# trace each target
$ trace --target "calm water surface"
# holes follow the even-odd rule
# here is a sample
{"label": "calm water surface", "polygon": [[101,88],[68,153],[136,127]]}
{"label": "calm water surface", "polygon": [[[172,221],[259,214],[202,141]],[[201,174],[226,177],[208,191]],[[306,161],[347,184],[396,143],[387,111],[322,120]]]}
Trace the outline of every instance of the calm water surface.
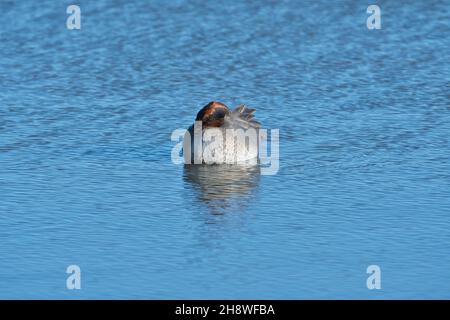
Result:
{"label": "calm water surface", "polygon": [[[78,1],[82,12],[82,30],[66,30],[66,1],[2,1],[0,10],[0,298],[450,298],[450,19],[448,1],[381,2],[382,30],[366,29],[366,1],[250,1],[235,3],[216,1]],[[213,99],[233,106],[243,102],[257,109],[256,115],[266,128],[280,128],[280,170],[276,176],[261,175],[258,169],[242,169],[217,166],[188,168],[171,163],[172,130],[190,126],[199,108]],[[82,269],[82,290],[66,290],[66,268],[75,263]],[[375,263],[382,269],[382,291],[366,289],[366,268]]]}

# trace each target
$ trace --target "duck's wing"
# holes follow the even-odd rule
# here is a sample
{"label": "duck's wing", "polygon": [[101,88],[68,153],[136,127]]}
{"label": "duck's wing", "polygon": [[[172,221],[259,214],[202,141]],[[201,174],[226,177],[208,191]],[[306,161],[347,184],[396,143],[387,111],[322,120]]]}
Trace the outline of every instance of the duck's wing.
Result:
{"label": "duck's wing", "polygon": [[244,129],[253,128],[257,129],[261,126],[259,122],[255,120],[253,113],[257,110],[255,109],[249,108],[245,105],[241,104],[230,112],[229,114],[225,116],[224,123],[226,127],[233,128],[240,128]]}

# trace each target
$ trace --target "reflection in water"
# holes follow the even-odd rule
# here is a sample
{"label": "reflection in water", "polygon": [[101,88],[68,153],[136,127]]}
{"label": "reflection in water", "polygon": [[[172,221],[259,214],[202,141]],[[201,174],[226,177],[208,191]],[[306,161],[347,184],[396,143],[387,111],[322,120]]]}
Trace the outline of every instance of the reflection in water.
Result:
{"label": "reflection in water", "polygon": [[212,214],[224,214],[228,209],[232,209],[236,206],[240,208],[245,207],[259,181],[260,174],[260,170],[259,166],[245,166],[223,165],[184,165],[184,181],[190,184],[197,191],[199,201],[207,205]]}

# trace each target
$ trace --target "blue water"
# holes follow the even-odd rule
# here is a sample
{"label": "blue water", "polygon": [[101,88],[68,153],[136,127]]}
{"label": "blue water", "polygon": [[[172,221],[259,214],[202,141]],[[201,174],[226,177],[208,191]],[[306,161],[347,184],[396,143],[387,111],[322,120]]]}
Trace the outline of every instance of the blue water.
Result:
{"label": "blue water", "polygon": [[[0,1],[0,298],[286,298],[450,298],[450,1],[275,1],[77,1],[81,9],[81,30],[66,29],[66,1]],[[218,166],[189,168],[171,163],[172,130],[189,127],[199,109],[213,99],[233,106],[243,102],[257,109],[256,118],[267,128],[280,130],[280,171],[275,175],[261,175],[258,169],[246,170]],[[366,7],[374,2],[381,6],[382,30],[366,29]],[[381,290],[366,289],[366,268],[373,263],[381,267]],[[81,266],[81,290],[66,290],[67,266],[74,264]]]}

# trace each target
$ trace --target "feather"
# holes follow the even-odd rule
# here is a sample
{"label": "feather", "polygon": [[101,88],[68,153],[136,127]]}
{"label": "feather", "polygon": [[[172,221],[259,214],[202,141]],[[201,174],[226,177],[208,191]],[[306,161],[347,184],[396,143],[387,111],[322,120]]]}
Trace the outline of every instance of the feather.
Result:
{"label": "feather", "polygon": [[243,104],[241,104],[232,110],[232,111],[229,115],[225,116],[225,123],[226,127],[247,129],[251,127],[256,129],[261,127],[259,122],[253,119],[254,117],[253,113],[257,110],[256,109],[250,108]]}

